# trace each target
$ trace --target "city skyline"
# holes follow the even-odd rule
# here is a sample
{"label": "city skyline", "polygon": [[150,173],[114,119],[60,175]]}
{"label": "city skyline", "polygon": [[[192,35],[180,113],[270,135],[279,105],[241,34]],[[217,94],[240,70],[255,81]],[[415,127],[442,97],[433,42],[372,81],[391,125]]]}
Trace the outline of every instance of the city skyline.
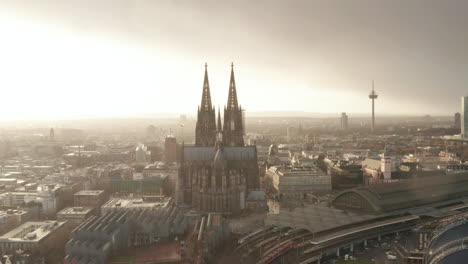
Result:
{"label": "city skyline", "polygon": [[230,1],[208,0],[0,0],[0,263],[129,264],[159,263],[210,264],[287,264],[366,263],[466,264],[468,257],[468,63],[467,0],[248,0]]}
{"label": "city skyline", "polygon": [[468,22],[464,14],[468,4],[460,1],[437,2],[419,1],[355,1],[351,4],[328,1],[300,1],[293,5],[277,1],[249,5],[239,2],[230,6],[216,2],[130,1],[111,2],[43,1],[38,5],[31,1],[12,1],[2,0],[0,33],[3,37],[0,86],[5,100],[0,106],[0,120],[56,119],[137,116],[153,113],[192,113],[195,105],[191,98],[199,98],[203,80],[203,63],[208,62],[213,101],[219,104],[225,103],[231,61],[236,65],[237,84],[241,89],[239,96],[250,113],[277,111],[313,113],[370,113],[370,103],[367,97],[374,78],[376,90],[380,96],[376,108],[376,115],[451,115],[460,110],[459,98],[465,94],[467,59],[463,48],[468,36],[464,29]]}

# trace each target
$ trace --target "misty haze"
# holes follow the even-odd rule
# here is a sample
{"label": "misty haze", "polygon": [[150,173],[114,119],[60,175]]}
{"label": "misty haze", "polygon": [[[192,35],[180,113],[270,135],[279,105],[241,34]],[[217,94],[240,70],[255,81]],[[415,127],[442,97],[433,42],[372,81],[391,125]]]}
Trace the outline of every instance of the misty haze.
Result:
{"label": "misty haze", "polygon": [[468,0],[296,0],[222,1],[204,0],[0,0],[0,188],[0,264],[308,264],[466,264],[468,255]]}

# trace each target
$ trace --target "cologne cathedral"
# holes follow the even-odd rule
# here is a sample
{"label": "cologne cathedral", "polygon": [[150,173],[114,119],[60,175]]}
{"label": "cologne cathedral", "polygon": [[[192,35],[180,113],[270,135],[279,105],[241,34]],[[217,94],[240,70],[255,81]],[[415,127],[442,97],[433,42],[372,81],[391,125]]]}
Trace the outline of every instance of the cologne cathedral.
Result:
{"label": "cologne cathedral", "polygon": [[206,63],[201,104],[198,108],[194,147],[183,145],[177,187],[178,191],[177,198],[177,203],[181,205],[187,205],[198,211],[223,213],[224,214],[236,214],[245,208],[246,197],[249,192],[259,188],[259,177],[257,161],[257,151],[255,146],[245,146],[243,138],[244,134],[244,123],[243,110],[238,103],[233,66],[232,64],[227,104],[224,108],[223,122],[219,108],[217,118],[211,99],[207,68]]}

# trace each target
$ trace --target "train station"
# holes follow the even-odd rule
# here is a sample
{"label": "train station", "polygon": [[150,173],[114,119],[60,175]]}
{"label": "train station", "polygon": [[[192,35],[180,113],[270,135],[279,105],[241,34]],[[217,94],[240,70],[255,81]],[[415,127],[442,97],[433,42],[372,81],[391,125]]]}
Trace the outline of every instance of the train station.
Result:
{"label": "train station", "polygon": [[[320,263],[321,260],[342,255],[346,252],[353,252],[356,247],[366,247],[369,240],[379,241],[384,235],[394,235],[432,224],[436,226],[451,219],[463,218],[467,214],[468,202],[468,178],[466,172],[442,177],[433,177],[389,183],[384,186],[374,185],[347,190],[338,194],[331,201],[330,206],[316,205],[306,205],[294,209],[282,210],[277,214],[269,214],[265,221],[266,227],[245,236],[238,241],[238,249],[246,256],[254,256],[262,264],[274,262],[278,257],[293,263]],[[406,258],[409,263],[422,263],[426,248],[420,248],[421,253],[419,258]]]}

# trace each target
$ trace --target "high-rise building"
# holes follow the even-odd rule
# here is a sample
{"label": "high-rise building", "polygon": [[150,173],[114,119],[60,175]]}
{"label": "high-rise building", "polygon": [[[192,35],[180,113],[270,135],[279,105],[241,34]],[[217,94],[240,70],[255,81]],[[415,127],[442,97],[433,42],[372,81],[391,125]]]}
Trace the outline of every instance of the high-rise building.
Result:
{"label": "high-rise building", "polygon": [[348,117],[346,113],[344,112],[341,114],[340,125],[341,130],[347,130],[348,128]]}
{"label": "high-rise building", "polygon": [[143,145],[141,145],[137,147],[135,151],[135,161],[140,164],[146,164],[148,162],[147,159],[147,147]]}
{"label": "high-rise building", "polygon": [[468,96],[465,96],[460,99],[462,99],[461,102],[462,107],[461,112],[461,131],[462,139],[468,139],[468,134],[467,136],[468,130]]}
{"label": "high-rise building", "polygon": [[177,158],[177,144],[176,139],[174,136],[170,135],[165,138],[165,147],[164,154],[166,163],[167,162],[176,162]]}
{"label": "high-rise building", "polygon": [[458,112],[454,114],[454,128],[456,129],[460,129],[461,127],[461,117],[460,112],[459,114]]}

